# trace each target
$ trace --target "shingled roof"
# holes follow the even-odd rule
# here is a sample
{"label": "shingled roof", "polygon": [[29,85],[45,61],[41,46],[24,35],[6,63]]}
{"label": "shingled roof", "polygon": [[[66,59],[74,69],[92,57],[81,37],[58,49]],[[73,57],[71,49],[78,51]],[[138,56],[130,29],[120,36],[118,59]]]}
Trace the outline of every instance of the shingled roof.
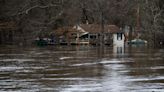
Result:
{"label": "shingled roof", "polygon": [[[81,27],[86,31],[90,33],[101,33],[102,31],[101,25],[95,24],[81,24],[80,27]],[[123,32],[115,25],[105,25],[104,28],[104,33],[118,33]]]}
{"label": "shingled roof", "polygon": [[56,34],[54,35],[61,36],[70,32],[76,32],[78,31],[72,28],[74,27],[63,27],[59,28],[52,32]]}
{"label": "shingled roof", "polygon": [[[95,24],[80,24],[79,26],[87,32],[92,33],[101,33],[102,32],[101,25]],[[54,33],[59,36],[64,35],[66,32],[66,34],[71,32],[75,32],[73,33],[78,32],[79,34],[80,30],[79,32],[76,28],[72,27],[61,27],[63,28],[59,28],[52,33]],[[104,26],[104,33],[121,33],[122,31],[115,25],[108,25]]]}

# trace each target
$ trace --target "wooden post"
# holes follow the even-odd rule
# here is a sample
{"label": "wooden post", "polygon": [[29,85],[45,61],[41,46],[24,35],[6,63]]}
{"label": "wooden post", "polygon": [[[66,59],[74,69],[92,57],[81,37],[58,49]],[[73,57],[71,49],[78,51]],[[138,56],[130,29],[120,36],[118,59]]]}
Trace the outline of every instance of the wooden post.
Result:
{"label": "wooden post", "polygon": [[139,30],[140,32],[140,8],[139,3],[138,1],[137,13],[137,17],[136,30],[136,38],[139,39],[140,37]]}
{"label": "wooden post", "polygon": [[156,45],[156,32],[154,32],[154,38],[153,36],[154,40],[154,45],[153,45],[155,49]]}
{"label": "wooden post", "polygon": [[88,44],[90,44],[90,34],[88,32]]}
{"label": "wooden post", "polygon": [[130,28],[129,33],[129,41],[133,40],[132,39],[132,30],[133,30],[132,26],[128,26],[130,27],[129,30]]}
{"label": "wooden post", "polygon": [[0,29],[0,44],[2,44],[2,31]]}
{"label": "wooden post", "polygon": [[14,44],[14,39],[15,41],[14,37],[15,35],[14,34],[15,30],[13,30],[12,33],[12,44]]}
{"label": "wooden post", "polygon": [[6,37],[5,31],[6,30],[2,30],[2,44],[5,44],[5,37],[6,39],[5,35]]}

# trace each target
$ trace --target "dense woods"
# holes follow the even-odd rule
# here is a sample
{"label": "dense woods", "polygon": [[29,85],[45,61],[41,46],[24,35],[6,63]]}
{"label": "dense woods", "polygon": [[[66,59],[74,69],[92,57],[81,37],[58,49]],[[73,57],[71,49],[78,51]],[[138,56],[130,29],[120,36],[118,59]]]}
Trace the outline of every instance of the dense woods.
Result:
{"label": "dense woods", "polygon": [[141,37],[149,41],[149,43],[154,45],[159,43],[164,40],[163,36],[164,36],[164,0],[0,0],[0,36],[1,34],[0,42],[2,45],[5,41],[9,41],[13,44],[31,44],[32,40],[38,36],[49,35],[50,32],[60,27],[67,26],[71,26],[88,22],[90,24],[104,24],[102,25],[114,24],[120,27],[120,28],[124,28],[125,26],[129,26],[131,30],[139,30],[144,33]]}

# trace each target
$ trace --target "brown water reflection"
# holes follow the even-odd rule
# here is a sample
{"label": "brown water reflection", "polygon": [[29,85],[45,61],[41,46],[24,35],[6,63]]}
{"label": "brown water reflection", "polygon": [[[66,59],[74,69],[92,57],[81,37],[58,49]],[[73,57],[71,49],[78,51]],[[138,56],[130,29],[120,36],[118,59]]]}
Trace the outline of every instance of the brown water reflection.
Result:
{"label": "brown water reflection", "polygon": [[99,47],[83,46],[75,46],[69,47],[65,46],[51,47],[7,47],[1,46],[0,53],[0,91],[21,91],[34,92],[38,91],[45,92],[90,92],[154,92],[162,92],[164,89],[164,49],[150,49],[146,47],[131,47],[133,48],[123,47],[104,47],[103,50]]}

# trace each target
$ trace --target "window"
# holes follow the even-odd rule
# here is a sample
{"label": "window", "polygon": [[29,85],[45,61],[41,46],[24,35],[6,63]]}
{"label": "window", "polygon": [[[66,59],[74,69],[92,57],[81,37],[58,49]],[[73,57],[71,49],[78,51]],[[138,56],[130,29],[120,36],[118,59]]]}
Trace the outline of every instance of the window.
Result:
{"label": "window", "polygon": [[90,34],[90,39],[97,39],[97,35],[95,34]]}
{"label": "window", "polygon": [[122,33],[117,33],[117,40],[122,40]]}

